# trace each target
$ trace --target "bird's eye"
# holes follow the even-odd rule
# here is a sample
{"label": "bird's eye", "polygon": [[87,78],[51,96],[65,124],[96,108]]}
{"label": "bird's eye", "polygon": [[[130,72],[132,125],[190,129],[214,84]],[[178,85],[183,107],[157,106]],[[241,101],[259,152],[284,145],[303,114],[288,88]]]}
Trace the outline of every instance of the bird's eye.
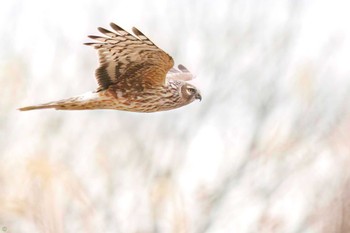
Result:
{"label": "bird's eye", "polygon": [[195,94],[196,92],[196,90],[194,88],[190,87],[189,89],[188,87],[188,92],[191,94]]}

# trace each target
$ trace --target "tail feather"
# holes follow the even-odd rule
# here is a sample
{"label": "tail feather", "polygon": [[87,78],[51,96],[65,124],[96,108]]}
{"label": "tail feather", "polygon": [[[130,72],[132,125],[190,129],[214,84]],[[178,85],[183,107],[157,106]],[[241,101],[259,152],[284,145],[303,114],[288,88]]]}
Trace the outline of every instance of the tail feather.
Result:
{"label": "tail feather", "polygon": [[57,101],[54,101],[42,104],[23,107],[18,109],[18,110],[23,111],[27,111],[41,109],[51,109],[53,108],[57,110],[75,110],[94,109],[99,108],[98,101],[99,103],[100,98],[100,94],[98,93],[86,93],[86,94],[61,100]]}
{"label": "tail feather", "polygon": [[42,104],[38,105],[28,106],[17,109],[21,111],[26,111],[40,109],[45,109],[54,108],[58,106],[50,103],[45,103],[47,104]]}

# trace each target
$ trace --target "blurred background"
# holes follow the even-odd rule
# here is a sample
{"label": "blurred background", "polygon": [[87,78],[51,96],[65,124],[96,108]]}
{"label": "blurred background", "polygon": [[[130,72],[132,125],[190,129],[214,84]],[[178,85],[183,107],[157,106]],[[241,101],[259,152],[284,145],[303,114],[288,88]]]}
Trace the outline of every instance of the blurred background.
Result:
{"label": "blurred background", "polygon": [[[180,233],[184,232],[199,233],[309,232],[334,233],[350,232],[350,48],[350,1],[326,0],[219,0],[167,1],[155,0],[103,1],[83,0],[71,1],[14,0],[1,2],[0,12],[0,232],[68,233],[72,232],[140,233],[161,232]],[[105,110],[87,111],[46,111],[18,112],[19,107],[68,97],[94,90],[97,86],[93,75],[98,64],[97,51],[81,44],[89,41],[86,35],[99,33],[96,28],[100,26],[108,28],[111,21],[128,30],[135,25],[160,47],[173,56],[175,62],[183,64],[196,75],[195,84],[201,89],[203,100],[173,111],[147,114]]]}

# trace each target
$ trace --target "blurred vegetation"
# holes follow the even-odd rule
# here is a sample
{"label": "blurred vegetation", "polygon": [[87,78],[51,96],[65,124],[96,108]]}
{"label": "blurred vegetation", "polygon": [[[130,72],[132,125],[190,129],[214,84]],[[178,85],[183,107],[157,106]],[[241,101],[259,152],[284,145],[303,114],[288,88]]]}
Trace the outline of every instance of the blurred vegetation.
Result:
{"label": "blurred vegetation", "polygon": [[[335,233],[350,232],[349,189],[350,116],[349,112],[350,70],[348,63],[350,59],[349,3],[342,1],[316,1],[272,0],[261,2],[254,0],[182,1],[69,1],[16,0],[2,3],[0,11],[0,104],[0,228],[5,227],[8,232],[173,232],[215,233],[220,232],[308,232]],[[197,77],[194,82],[202,91],[203,100],[177,110],[153,114],[140,114],[117,111],[38,111],[25,113],[15,110],[20,106],[53,100],[83,93],[95,89],[94,72],[98,62],[96,51],[81,44],[87,41],[86,35],[95,33],[98,26],[106,26],[112,21],[127,29],[136,26],[160,47],[172,55],[177,63],[185,64]]]}

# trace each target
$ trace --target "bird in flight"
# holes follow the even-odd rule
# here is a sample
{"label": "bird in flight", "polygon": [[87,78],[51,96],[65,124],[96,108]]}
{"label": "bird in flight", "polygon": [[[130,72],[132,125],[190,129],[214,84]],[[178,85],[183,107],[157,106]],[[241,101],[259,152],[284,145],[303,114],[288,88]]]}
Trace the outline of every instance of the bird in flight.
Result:
{"label": "bird in flight", "polygon": [[77,110],[110,109],[137,112],[153,112],[170,110],[181,107],[190,103],[197,99],[201,100],[201,95],[198,89],[187,81],[193,79],[193,76],[185,66],[179,65],[175,69],[173,58],[158,47],[140,31],[134,27],[132,29],[134,35],[126,31],[114,23],[110,23],[112,31],[99,27],[98,30],[105,36],[96,36],[90,35],[89,37],[97,42],[84,43],[87,45],[92,46],[98,51],[99,59],[99,66],[96,70],[95,75],[98,83],[98,87],[96,91],[61,100],[20,108],[21,111],[52,108],[58,110]]}

